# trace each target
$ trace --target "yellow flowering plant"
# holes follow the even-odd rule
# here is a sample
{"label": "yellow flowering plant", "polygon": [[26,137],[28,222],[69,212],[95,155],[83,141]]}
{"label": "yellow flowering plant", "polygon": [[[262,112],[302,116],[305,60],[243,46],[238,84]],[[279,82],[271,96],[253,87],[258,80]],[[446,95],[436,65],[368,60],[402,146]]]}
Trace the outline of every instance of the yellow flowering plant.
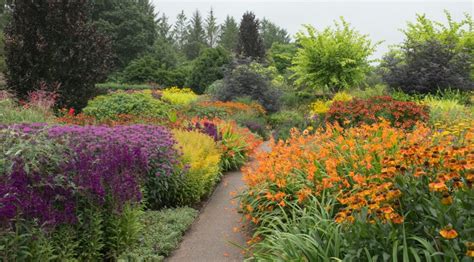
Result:
{"label": "yellow flowering plant", "polygon": [[192,90],[188,88],[184,88],[173,87],[165,89],[164,89],[162,93],[162,100],[166,101],[174,105],[188,105],[193,102],[197,100],[199,96],[192,91]]}

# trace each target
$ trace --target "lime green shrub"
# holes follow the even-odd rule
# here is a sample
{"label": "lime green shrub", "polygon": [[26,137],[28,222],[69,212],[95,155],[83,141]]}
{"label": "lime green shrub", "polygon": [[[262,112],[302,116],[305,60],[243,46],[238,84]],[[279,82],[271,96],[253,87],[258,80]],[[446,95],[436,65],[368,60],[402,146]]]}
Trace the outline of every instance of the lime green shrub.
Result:
{"label": "lime green shrub", "polygon": [[[474,119],[474,107],[461,104],[456,100],[452,99],[448,99],[438,98],[431,96],[426,96],[420,103],[428,106],[430,113],[430,123],[436,127],[436,128],[454,132],[458,130],[462,129],[462,125],[466,125],[471,123]],[[457,127],[461,124],[461,128]]]}
{"label": "lime green shrub", "polygon": [[173,107],[153,97],[151,91],[147,92],[147,91],[132,93],[120,92],[99,96],[89,101],[87,107],[82,111],[87,115],[92,116],[98,119],[113,119],[121,114],[134,115],[148,116],[161,117],[159,116],[165,117],[168,112],[172,110]]}
{"label": "lime green shrub", "polygon": [[221,169],[220,162],[222,154],[213,138],[207,135],[197,131],[190,131],[174,130],[173,133],[178,143],[178,147],[183,151],[183,162],[188,165],[189,169],[186,175],[185,184],[183,191],[183,203],[188,204],[192,204],[196,203],[209,194],[216,183],[219,179],[221,174]]}
{"label": "lime green shrub", "polygon": [[181,89],[177,87],[172,87],[164,90],[163,89],[162,95],[162,99],[174,105],[187,105],[195,101],[200,97],[191,90],[192,89],[187,88],[183,88]]}

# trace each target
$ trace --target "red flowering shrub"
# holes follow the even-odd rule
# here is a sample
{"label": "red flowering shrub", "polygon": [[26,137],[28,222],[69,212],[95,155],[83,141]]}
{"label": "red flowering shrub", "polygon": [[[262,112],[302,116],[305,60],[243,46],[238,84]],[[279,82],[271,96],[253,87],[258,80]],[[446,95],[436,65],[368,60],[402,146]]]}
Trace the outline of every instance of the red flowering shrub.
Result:
{"label": "red flowering shrub", "polygon": [[358,99],[353,99],[350,101],[337,101],[332,104],[326,116],[326,121],[330,123],[337,123],[343,127],[347,127],[358,126],[362,124],[371,124],[379,122],[382,118],[390,122],[392,126],[407,129],[413,128],[418,121],[424,122],[428,120],[428,108],[425,106],[419,105],[413,102],[404,102],[395,100],[388,96],[380,96],[378,97],[373,97],[366,100]]}

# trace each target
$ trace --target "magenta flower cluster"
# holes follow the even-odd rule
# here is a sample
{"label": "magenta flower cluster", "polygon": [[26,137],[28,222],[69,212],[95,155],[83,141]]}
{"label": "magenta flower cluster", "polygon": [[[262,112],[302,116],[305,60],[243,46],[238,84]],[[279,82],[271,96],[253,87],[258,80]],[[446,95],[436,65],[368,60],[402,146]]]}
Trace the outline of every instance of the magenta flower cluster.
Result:
{"label": "magenta flower cluster", "polygon": [[[67,149],[62,152],[61,161],[54,170],[43,168],[49,172],[26,171],[24,167],[24,161],[20,158],[12,160],[14,164],[10,173],[0,176],[0,222],[7,223],[17,217],[30,220],[35,219],[42,223],[48,223],[52,225],[75,222],[78,209],[84,206],[92,206],[114,212],[120,212],[126,203],[138,203],[142,197],[142,189],[146,181],[147,175],[153,174],[157,176],[170,176],[179,162],[180,153],[174,148],[175,142],[171,134],[163,127],[140,125],[108,127],[98,126],[60,126],[46,127],[40,124],[25,124],[12,127],[26,136],[40,132],[45,132],[48,138],[57,143],[63,143]],[[50,164],[45,161],[44,166]]]}

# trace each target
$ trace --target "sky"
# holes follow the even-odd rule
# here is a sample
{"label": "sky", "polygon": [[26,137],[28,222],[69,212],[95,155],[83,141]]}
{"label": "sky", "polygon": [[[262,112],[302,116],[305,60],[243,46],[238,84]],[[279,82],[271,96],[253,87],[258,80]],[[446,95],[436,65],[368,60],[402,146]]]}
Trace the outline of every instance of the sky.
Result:
{"label": "sky", "polygon": [[446,22],[444,10],[448,10],[454,19],[459,21],[467,13],[472,16],[474,12],[474,0],[401,0],[397,1],[389,0],[368,1],[364,0],[334,0],[330,1],[312,0],[299,0],[295,1],[281,0],[216,0],[212,1],[198,0],[193,1],[185,0],[151,0],[160,14],[166,14],[173,24],[177,15],[182,9],[188,17],[197,9],[205,16],[212,7],[219,22],[223,21],[227,15],[234,16],[239,22],[243,13],[247,11],[253,11],[259,19],[265,17],[288,31],[292,36],[303,28],[302,24],[311,24],[318,29],[322,29],[333,24],[341,16],[359,31],[364,34],[368,34],[373,42],[383,41],[377,48],[373,58],[379,58],[388,51],[390,46],[402,42],[404,37],[400,29],[405,28],[407,21],[415,21],[417,13],[424,13],[431,19],[442,22]]}

